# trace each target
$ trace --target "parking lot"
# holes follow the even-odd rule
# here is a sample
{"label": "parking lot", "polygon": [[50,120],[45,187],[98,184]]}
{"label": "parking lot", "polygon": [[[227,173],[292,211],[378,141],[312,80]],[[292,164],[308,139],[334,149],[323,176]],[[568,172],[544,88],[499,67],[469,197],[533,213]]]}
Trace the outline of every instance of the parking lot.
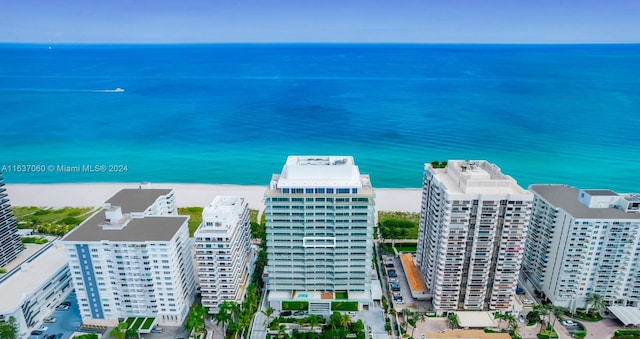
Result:
{"label": "parking lot", "polygon": [[43,334],[38,336],[32,335],[28,338],[33,339],[43,339],[47,336],[62,334],[59,339],[68,339],[76,331],[80,328],[81,322],[81,317],[75,294],[73,292],[63,301],[71,303],[68,308],[60,308],[54,311],[49,317],[55,319],[54,322],[46,322],[42,325],[48,329]]}
{"label": "parking lot", "polygon": [[[402,302],[394,302],[392,297],[391,303],[397,311],[399,311],[405,308],[409,308],[421,312],[426,312],[431,310],[431,303],[428,301],[422,301],[416,300],[412,297],[409,285],[407,280],[401,263],[399,257],[395,256],[385,255],[383,258],[382,265],[385,272],[385,277],[384,281],[387,285],[387,289],[392,293],[399,293],[402,297]],[[392,291],[391,287],[389,283],[389,279],[396,279],[400,288],[400,291]],[[390,269],[395,270],[397,277],[393,278],[389,277],[387,273]],[[386,267],[386,264],[390,262],[393,263],[393,267]]]}

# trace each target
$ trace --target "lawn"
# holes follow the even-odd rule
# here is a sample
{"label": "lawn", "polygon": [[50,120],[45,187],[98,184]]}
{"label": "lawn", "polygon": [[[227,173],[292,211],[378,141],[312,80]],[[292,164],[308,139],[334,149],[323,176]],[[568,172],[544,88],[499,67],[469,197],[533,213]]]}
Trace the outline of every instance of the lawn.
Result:
{"label": "lawn", "polygon": [[348,292],[344,291],[336,291],[335,294],[335,299],[341,300],[348,299]]}
{"label": "lawn", "polygon": [[152,325],[155,319],[156,318],[146,318],[142,326],[142,329],[146,330],[151,328]]}
{"label": "lawn", "polygon": [[405,243],[401,244],[396,244],[395,246],[398,252],[412,253],[416,253],[417,249],[417,243]]}
{"label": "lawn", "polygon": [[358,302],[353,302],[347,301],[343,302],[337,301],[335,301],[331,303],[331,310],[334,311],[358,311]]}
{"label": "lawn", "polygon": [[136,318],[132,326],[130,327],[137,330],[141,328],[143,321],[144,323],[145,318]]}
{"label": "lawn", "polygon": [[285,310],[289,310],[293,311],[302,310],[307,311],[309,303],[306,301],[282,301],[282,309]]}
{"label": "lawn", "polygon": [[96,208],[78,207],[66,207],[57,209],[36,207],[12,207],[13,212],[18,222],[18,228],[32,228],[36,232],[46,234],[60,235],[61,236],[67,233],[71,230],[76,227],[95,212]]}
{"label": "lawn", "polygon": [[202,217],[203,207],[183,207],[178,209],[178,215],[186,215],[190,216],[188,223],[190,237],[192,237],[197,229],[200,225],[202,221]]}
{"label": "lawn", "polygon": [[613,339],[629,339],[640,338],[640,330],[626,329],[620,329],[622,330],[617,330],[614,335]]}
{"label": "lawn", "polygon": [[378,213],[379,223],[379,231],[382,238],[389,239],[417,239],[418,235],[419,213],[405,212],[384,212],[382,211]]}

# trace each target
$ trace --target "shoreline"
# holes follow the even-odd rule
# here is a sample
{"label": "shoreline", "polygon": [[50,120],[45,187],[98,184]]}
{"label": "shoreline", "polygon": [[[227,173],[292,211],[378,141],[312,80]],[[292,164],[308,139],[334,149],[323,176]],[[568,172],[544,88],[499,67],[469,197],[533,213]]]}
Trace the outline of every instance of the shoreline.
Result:
{"label": "shoreline", "polygon": [[[141,183],[78,183],[66,184],[4,184],[11,206],[31,206],[59,208],[64,207],[99,207],[109,198],[122,188],[138,188]],[[178,207],[208,206],[216,195],[232,195],[244,197],[251,209],[264,210],[263,196],[268,186],[224,184],[189,184],[167,183],[151,183],[149,188],[174,188],[176,196],[176,203]],[[422,190],[418,188],[374,188],[376,196],[376,211],[420,212]]]}

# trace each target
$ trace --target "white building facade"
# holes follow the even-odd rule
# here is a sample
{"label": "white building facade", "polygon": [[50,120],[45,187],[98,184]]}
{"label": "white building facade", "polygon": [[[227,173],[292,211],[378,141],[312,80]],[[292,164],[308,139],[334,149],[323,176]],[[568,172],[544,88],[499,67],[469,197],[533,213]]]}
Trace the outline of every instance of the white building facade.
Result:
{"label": "white building facade", "polygon": [[63,246],[57,241],[46,245],[38,252],[10,271],[0,279],[0,322],[8,321],[10,317],[14,317],[18,326],[18,338],[28,338],[31,331],[41,326],[45,318],[50,316],[54,311],[56,306],[67,297],[72,290],[70,271],[67,262],[67,255]]}
{"label": "white building facade", "polygon": [[434,168],[429,164],[425,165],[420,225],[416,260],[428,290],[432,294],[434,310],[439,313],[458,310],[481,311],[492,310],[511,311],[521,265],[524,245],[531,208],[532,194],[519,186],[514,179],[502,173],[497,166],[486,161],[455,161],[449,161],[445,168]]}
{"label": "white building facade", "polygon": [[244,198],[231,196],[217,196],[210,205],[204,208],[202,216],[202,223],[194,234],[195,239],[196,269],[200,283],[201,301],[203,306],[207,307],[211,314],[218,313],[219,305],[222,301],[233,301],[241,303],[245,294],[254,265],[254,252],[251,248],[251,237],[248,205]]}
{"label": "white building facade", "polygon": [[71,272],[84,325],[115,326],[119,318],[136,317],[156,317],[159,325],[180,326],[184,320],[195,297],[195,284],[191,251],[192,245],[189,234],[186,216],[177,216],[173,190],[141,188],[137,189],[123,189],[105,203],[104,208],[88,219],[62,239],[69,256],[69,268]]}
{"label": "white building facade", "polygon": [[308,301],[310,313],[329,313],[336,292],[346,293],[349,300],[365,304],[371,303],[371,287],[374,214],[374,193],[368,175],[361,174],[352,157],[346,156],[289,156],[281,174],[274,174],[265,195],[265,205],[268,265],[266,269],[267,285],[271,306],[280,310],[282,300]]}
{"label": "white building facade", "polygon": [[631,194],[618,194],[609,190],[579,190],[573,187],[562,185],[531,185],[530,190],[534,195],[533,210],[523,267],[527,283],[546,299],[555,305],[563,306],[569,309],[586,308],[586,298],[591,293],[600,294],[608,305],[615,305],[640,307],[640,214],[638,210],[640,206],[640,196]]}
{"label": "white building facade", "polygon": [[0,268],[4,266],[18,256],[23,250],[21,239],[17,231],[17,222],[11,208],[10,202],[6,193],[2,174],[0,171]]}

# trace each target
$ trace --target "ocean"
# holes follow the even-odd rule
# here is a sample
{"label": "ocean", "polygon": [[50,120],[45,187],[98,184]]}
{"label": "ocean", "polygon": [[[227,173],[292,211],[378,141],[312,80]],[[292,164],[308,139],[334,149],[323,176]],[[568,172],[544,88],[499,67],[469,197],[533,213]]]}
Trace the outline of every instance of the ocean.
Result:
{"label": "ocean", "polygon": [[141,45],[59,45],[1,44],[0,49],[0,101],[1,131],[0,166],[6,183],[159,182],[267,185],[272,173],[280,173],[287,155],[353,155],[362,173],[369,173],[374,187],[421,187],[424,162],[452,159],[487,159],[524,186],[535,183],[562,183],[584,188],[607,188],[622,192],[640,192],[640,45],[624,45],[288,44]]}

